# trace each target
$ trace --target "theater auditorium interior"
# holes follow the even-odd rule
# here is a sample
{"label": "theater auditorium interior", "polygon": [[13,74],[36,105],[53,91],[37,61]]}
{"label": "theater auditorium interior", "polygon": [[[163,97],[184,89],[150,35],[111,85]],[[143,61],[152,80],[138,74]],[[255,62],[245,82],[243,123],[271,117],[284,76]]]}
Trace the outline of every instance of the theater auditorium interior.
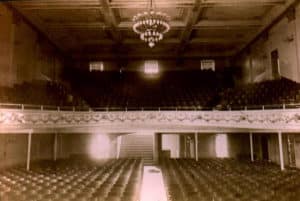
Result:
{"label": "theater auditorium interior", "polygon": [[0,2],[0,201],[300,201],[300,0],[12,0]]}

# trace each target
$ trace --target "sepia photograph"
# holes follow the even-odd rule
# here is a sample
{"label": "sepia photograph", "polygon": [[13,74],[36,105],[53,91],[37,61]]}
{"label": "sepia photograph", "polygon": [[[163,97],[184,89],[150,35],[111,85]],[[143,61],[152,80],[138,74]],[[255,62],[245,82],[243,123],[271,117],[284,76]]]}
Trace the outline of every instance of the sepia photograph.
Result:
{"label": "sepia photograph", "polygon": [[0,201],[300,201],[300,0],[0,0]]}

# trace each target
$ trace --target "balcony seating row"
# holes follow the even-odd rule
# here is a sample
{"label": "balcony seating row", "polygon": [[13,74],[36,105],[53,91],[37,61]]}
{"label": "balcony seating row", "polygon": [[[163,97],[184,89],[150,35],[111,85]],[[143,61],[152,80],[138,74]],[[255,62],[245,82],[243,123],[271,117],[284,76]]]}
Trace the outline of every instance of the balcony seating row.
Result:
{"label": "balcony seating row", "polygon": [[186,107],[207,106],[213,101],[211,100],[218,90],[215,73],[209,71],[205,72],[194,71],[192,72],[170,72],[161,74],[158,78],[144,78],[139,74],[130,72],[126,72],[121,74],[115,73],[103,73],[88,75],[85,76],[89,78],[86,82],[77,83],[75,78],[73,89],[80,92],[81,96],[93,107],[136,107],[140,108],[155,107]]}
{"label": "balcony seating row", "polygon": [[216,82],[216,75],[211,72],[174,72],[164,74],[159,78],[151,80],[147,80],[140,78],[137,74],[125,73],[121,75],[117,73],[104,73],[97,76],[93,75],[81,75],[83,81],[73,81],[72,91],[75,91],[77,95],[68,91],[58,83],[46,82],[25,83],[21,85],[17,85],[13,88],[0,87],[0,102],[12,103],[63,106],[73,106],[86,108],[90,107],[97,108],[136,108],[139,110],[143,108],[163,109],[166,108],[176,108],[180,110],[189,109],[214,109],[241,108],[266,105],[300,104],[300,85],[294,82],[284,78],[278,80],[268,81],[231,88],[223,86]]}
{"label": "balcony seating row", "polygon": [[253,106],[300,103],[300,84],[284,78],[277,80],[267,81],[230,88],[219,83],[216,74],[210,71],[193,71],[189,72],[170,72],[162,74],[160,77],[152,80],[141,78],[136,74],[132,73],[124,73],[120,75],[117,73],[102,73],[90,76],[87,82],[74,84],[74,90],[79,92],[92,107],[135,107],[139,108],[146,107],[162,108],[175,107],[179,109],[190,108],[198,109],[209,108],[223,109],[230,107],[238,107]]}
{"label": "balcony seating row", "polygon": [[69,91],[61,84],[57,82],[35,80],[31,82],[25,82],[21,84],[15,84],[14,87],[0,87],[0,102],[3,103],[29,104],[36,105],[63,106],[61,105],[68,106],[76,105],[79,106],[85,104],[83,100]]}
{"label": "balcony seating row", "polygon": [[226,105],[235,106],[267,105],[286,104],[295,104],[300,103],[300,85],[295,82],[289,80],[284,78],[280,78],[282,79],[277,80],[261,82],[261,83],[250,84],[243,86],[229,89],[225,90],[221,93],[222,100],[220,104],[224,106]]}

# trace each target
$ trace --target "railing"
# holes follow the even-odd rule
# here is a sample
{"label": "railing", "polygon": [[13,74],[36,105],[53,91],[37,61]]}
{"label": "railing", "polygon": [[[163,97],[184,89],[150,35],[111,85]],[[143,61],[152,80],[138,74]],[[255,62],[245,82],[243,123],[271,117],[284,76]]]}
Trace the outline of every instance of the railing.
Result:
{"label": "railing", "polygon": [[[193,132],[197,132],[203,127],[205,131],[212,129],[213,132],[224,132],[223,128],[230,129],[235,129],[239,132],[243,129],[259,129],[259,132],[274,132],[279,130],[282,132],[299,132],[300,128],[300,105],[293,104],[251,107],[243,107],[229,108],[223,111],[212,109],[203,111],[203,108],[189,107],[185,107],[153,108],[149,107],[141,108],[128,108],[124,107],[114,108],[89,108],[37,106],[17,104],[0,104],[1,108],[11,108],[9,109],[0,109],[0,133],[14,132],[19,129],[23,131],[27,129],[41,129],[41,132],[46,132],[47,128],[52,129],[66,129],[67,132],[69,128],[78,128],[78,132],[86,132],[82,130],[91,125],[94,130],[99,125],[102,132],[118,132],[136,132],[135,129],[146,129],[164,130],[164,132],[176,132],[179,127],[180,131]],[[105,112],[107,111],[117,111],[115,112]]]}
{"label": "railing", "polygon": [[214,107],[192,106],[187,106],[153,107],[89,107],[67,106],[60,106],[42,105],[20,104],[4,103],[0,103],[0,109],[9,109],[32,110],[39,110],[44,111],[42,110],[53,111],[208,111],[217,110],[221,111],[242,110],[258,110],[281,109],[293,109],[300,108],[300,104],[282,104],[264,105],[260,105],[238,106],[228,106],[224,107],[224,106],[219,107],[219,106]]}

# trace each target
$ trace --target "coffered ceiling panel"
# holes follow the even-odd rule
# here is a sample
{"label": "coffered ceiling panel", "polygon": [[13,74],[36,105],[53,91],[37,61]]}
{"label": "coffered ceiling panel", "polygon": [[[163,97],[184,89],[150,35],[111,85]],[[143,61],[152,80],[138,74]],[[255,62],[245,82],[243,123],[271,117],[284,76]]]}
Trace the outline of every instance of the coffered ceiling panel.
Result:
{"label": "coffered ceiling panel", "polygon": [[[156,10],[168,14],[172,21],[173,20],[183,20],[188,10],[187,8],[160,8]],[[122,21],[131,21],[133,18],[137,13],[141,13],[147,10],[146,6],[145,8],[132,8],[116,9],[113,10],[119,10],[119,15]]]}
{"label": "coffered ceiling panel", "polygon": [[45,23],[53,23],[57,24],[62,23],[60,24],[71,23],[80,23],[99,22],[103,22],[103,18],[99,10],[97,9],[89,9],[85,10],[81,9],[61,9],[55,10],[57,9],[52,9],[48,10],[44,9],[42,10],[34,10],[30,11],[30,14],[40,18],[40,20],[44,22]]}
{"label": "coffered ceiling panel", "polygon": [[3,3],[12,8],[30,22],[63,51],[75,58],[89,59],[94,57],[113,58],[121,56],[151,58],[152,56],[159,57],[171,56],[175,58],[187,56],[199,57],[206,56],[233,56],[248,44],[277,18],[283,14],[296,0],[154,0],[155,9],[159,11],[164,12],[170,16],[171,29],[155,47],[150,48],[132,31],[132,17],[138,13],[146,11],[149,6],[149,0],[29,0],[23,1],[17,0]]}
{"label": "coffered ceiling panel", "polygon": [[229,39],[240,38],[248,39],[249,37],[250,36],[256,33],[256,31],[255,29],[247,28],[247,27],[243,29],[241,28],[237,29],[233,29],[227,28],[229,29],[224,28],[217,31],[214,29],[204,29],[194,30],[191,37],[192,39],[197,38],[222,38],[226,39],[230,41]]}
{"label": "coffered ceiling panel", "polygon": [[206,11],[202,17],[202,19],[219,20],[249,20],[253,19],[253,20],[257,19],[261,19],[272,7],[273,6],[253,6],[233,7],[225,6],[223,7],[209,7]]}
{"label": "coffered ceiling panel", "polygon": [[[149,7],[149,0],[111,0],[110,3],[111,7],[116,8],[145,8]],[[188,7],[192,6],[195,2],[195,0],[154,0],[153,3],[155,8],[168,8],[173,7],[171,8],[182,7]]]}

